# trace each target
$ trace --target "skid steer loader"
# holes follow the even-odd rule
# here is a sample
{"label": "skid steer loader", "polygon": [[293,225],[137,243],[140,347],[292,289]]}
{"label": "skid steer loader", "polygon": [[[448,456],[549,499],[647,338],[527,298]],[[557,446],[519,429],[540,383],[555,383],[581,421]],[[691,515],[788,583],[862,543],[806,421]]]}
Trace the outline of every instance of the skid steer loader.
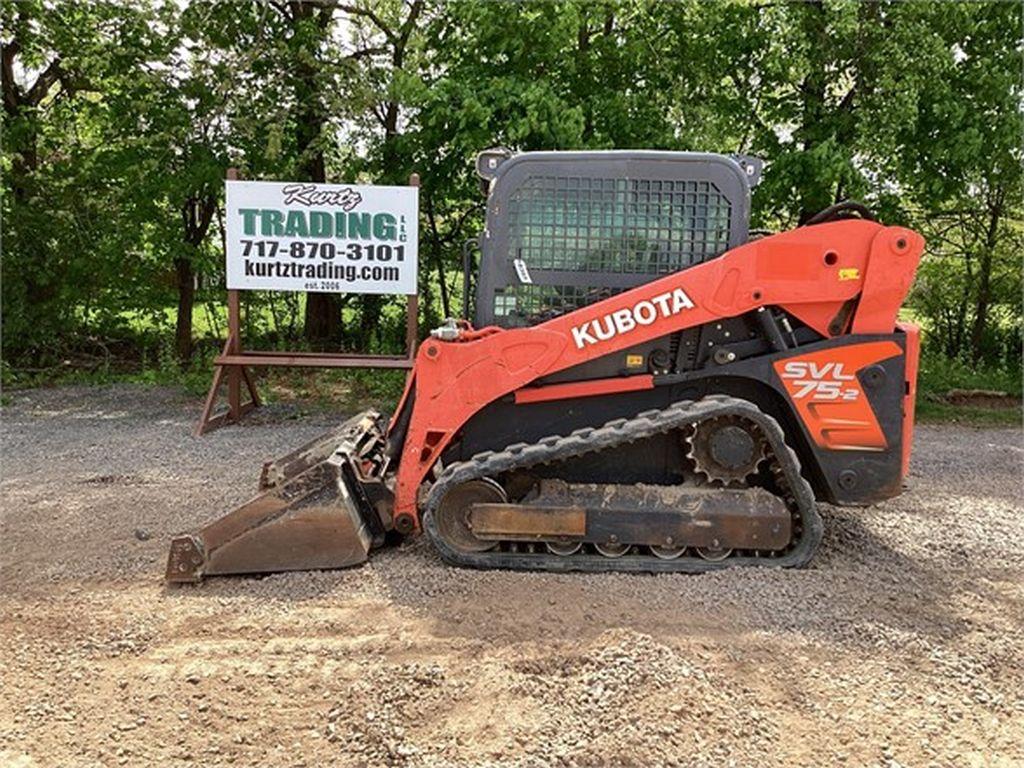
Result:
{"label": "skid steer loader", "polygon": [[833,206],[793,231],[752,238],[748,231],[750,191],[761,175],[758,159],[704,154],[624,151],[511,153],[493,149],[477,159],[488,197],[472,319],[450,320],[421,345],[400,402],[390,420],[371,410],[264,468],[259,495],[218,521],[173,541],[165,578],[186,583],[210,575],[354,566],[394,536],[424,532],[449,564],[485,568],[603,571],[692,572],[736,566],[803,566],[810,561],[823,533],[815,501],[860,506],[899,494],[910,456],[919,343],[918,328],[897,321],[897,312],[911,284],[925,243],[915,231],[882,225],[855,202]]}

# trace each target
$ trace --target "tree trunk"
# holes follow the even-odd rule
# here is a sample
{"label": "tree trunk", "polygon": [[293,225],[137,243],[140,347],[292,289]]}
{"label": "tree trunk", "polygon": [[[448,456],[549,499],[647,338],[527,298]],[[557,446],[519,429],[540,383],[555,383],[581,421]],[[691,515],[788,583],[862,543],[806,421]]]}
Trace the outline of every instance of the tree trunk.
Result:
{"label": "tree trunk", "polygon": [[180,363],[184,368],[189,364],[193,352],[192,335],[192,319],[195,296],[195,274],[192,260],[192,256],[204,241],[217,208],[218,198],[214,192],[196,193],[187,198],[181,208],[183,231],[183,244],[186,254],[175,259],[176,284],[178,292],[175,338],[175,348]]}
{"label": "tree trunk", "polygon": [[[294,56],[296,79],[296,101],[298,110],[296,126],[297,150],[301,159],[301,171],[307,180],[317,183],[326,183],[325,157],[322,150],[318,145],[326,119],[318,83],[316,66],[308,61],[309,51],[315,50],[307,39],[299,34],[300,23],[307,32],[308,28],[302,23],[317,14],[317,29],[322,37],[326,35],[333,10],[310,2],[294,2],[290,4],[292,11]],[[340,338],[341,327],[340,307],[336,295],[327,293],[307,293],[304,315],[304,338],[317,346]]]}
{"label": "tree trunk", "polygon": [[[399,105],[395,100],[386,103],[384,125],[385,135],[382,151],[382,161],[383,179],[378,183],[401,183],[400,159],[397,152],[396,140],[398,135]],[[373,333],[379,329],[381,313],[384,305],[383,299],[380,295],[365,294],[360,297],[361,314],[360,319],[359,344],[361,349],[366,349],[372,339]],[[392,58],[392,64],[395,71],[400,70],[404,59],[404,48],[396,48]]]}
{"label": "tree trunk", "polygon": [[988,313],[991,300],[991,274],[993,257],[997,242],[999,221],[1001,217],[1002,205],[1001,198],[989,207],[989,219],[985,241],[978,264],[978,290],[970,339],[972,363],[979,364],[984,354],[984,338],[988,322]]}
{"label": "tree trunk", "polygon": [[369,349],[374,333],[379,331],[381,311],[383,306],[383,296],[374,294],[363,294],[361,298],[361,311],[358,343],[360,351],[365,352]]}
{"label": "tree trunk", "polygon": [[175,338],[175,348],[178,359],[182,366],[186,367],[191,360],[193,351],[192,334],[192,321],[194,302],[194,274],[191,260],[186,258],[177,258],[175,262],[178,296]]}
{"label": "tree trunk", "polygon": [[992,251],[987,246],[982,253],[979,263],[979,285],[970,339],[972,363],[977,364],[983,356],[984,350],[984,338],[987,325],[989,306],[991,298],[991,283],[990,279],[992,258]]}
{"label": "tree trunk", "polygon": [[433,199],[431,194],[423,195],[423,209],[426,215],[429,227],[429,239],[431,255],[437,269],[443,312],[445,318],[454,316],[451,311],[450,301],[443,262],[442,243],[433,207]]}
{"label": "tree trunk", "polygon": [[[800,30],[810,51],[809,69],[799,88],[801,96],[801,124],[795,135],[801,141],[803,152],[808,153],[828,138],[832,126],[827,114],[826,98],[828,79],[826,68],[826,57],[829,50],[826,12],[821,0],[811,0],[798,6],[800,10]],[[815,214],[830,204],[833,196],[831,180],[815,179],[813,183],[807,183],[799,190],[800,200],[799,225],[803,224]]]}
{"label": "tree trunk", "polygon": [[[65,75],[59,57],[49,62],[28,89],[20,89],[15,80],[16,62],[22,52],[21,40],[13,39],[0,44],[0,85],[4,111],[7,116],[6,149],[12,159],[8,175],[16,216],[31,205],[36,192],[36,174],[40,167],[38,144],[43,116],[42,107],[53,86]],[[52,309],[50,304],[57,296],[60,281],[46,278],[46,266],[54,256],[46,238],[37,238],[25,252],[32,267],[23,273],[26,301],[31,323],[48,320]],[[75,89],[70,83],[64,83],[65,92],[73,93]]]}
{"label": "tree trunk", "polygon": [[[405,182],[403,175],[409,171],[404,167],[398,151],[397,139],[399,135],[400,104],[397,100],[391,99],[384,103],[382,126],[384,130],[384,138],[382,148],[381,178],[378,183],[389,183],[400,184]],[[423,0],[414,0],[409,6],[408,13],[397,32],[389,35],[392,44],[391,57],[392,76],[403,69],[407,45],[423,7]],[[379,335],[381,314],[384,304],[384,296],[365,294],[360,297],[361,316],[360,320],[359,343],[364,349],[376,331]]]}
{"label": "tree trunk", "polygon": [[304,317],[304,336],[308,341],[318,344],[337,339],[340,332],[340,314],[338,310],[336,297],[331,293],[307,293]]}

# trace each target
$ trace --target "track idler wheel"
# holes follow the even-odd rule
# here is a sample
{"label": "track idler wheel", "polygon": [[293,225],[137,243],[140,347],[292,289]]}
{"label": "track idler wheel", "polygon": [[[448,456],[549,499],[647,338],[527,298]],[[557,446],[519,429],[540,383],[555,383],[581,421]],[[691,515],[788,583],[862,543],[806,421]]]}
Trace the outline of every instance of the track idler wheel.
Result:
{"label": "track idler wheel", "polygon": [[711,562],[718,562],[723,561],[729,557],[733,550],[730,548],[717,549],[707,548],[696,548],[696,551],[699,556],[705,560]]}
{"label": "track idler wheel", "polygon": [[445,494],[438,507],[436,514],[436,524],[441,537],[452,547],[463,552],[474,553],[484,552],[494,548],[498,542],[479,539],[473,532],[470,517],[473,504],[488,503],[507,503],[507,495],[498,483],[488,478],[480,478],[465,482],[454,487]]}
{"label": "track idler wheel", "polygon": [[666,546],[650,546],[649,548],[652,554],[656,557],[663,560],[671,560],[676,559],[683,555],[687,548],[684,546],[680,547]]}

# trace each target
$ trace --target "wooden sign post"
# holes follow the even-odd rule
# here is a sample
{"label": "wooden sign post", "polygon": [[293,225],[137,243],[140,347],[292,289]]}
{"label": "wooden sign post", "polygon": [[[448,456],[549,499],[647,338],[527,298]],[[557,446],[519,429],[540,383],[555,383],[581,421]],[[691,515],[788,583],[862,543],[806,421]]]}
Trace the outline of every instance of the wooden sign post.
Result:
{"label": "wooden sign post", "polygon": [[[228,333],[221,355],[214,359],[214,376],[195,432],[197,436],[224,425],[238,422],[247,413],[261,404],[250,367],[367,368],[390,369],[409,369],[413,366],[418,338],[418,294],[412,293],[406,294],[406,355],[364,355],[360,354],[262,351],[242,349],[240,291],[236,289],[227,289]],[[227,380],[228,398],[227,409],[214,414],[219,391],[226,375]],[[419,187],[419,174],[411,174],[408,186]],[[238,179],[237,169],[230,168],[225,177],[231,181]],[[250,398],[242,403],[242,385],[243,381]]]}

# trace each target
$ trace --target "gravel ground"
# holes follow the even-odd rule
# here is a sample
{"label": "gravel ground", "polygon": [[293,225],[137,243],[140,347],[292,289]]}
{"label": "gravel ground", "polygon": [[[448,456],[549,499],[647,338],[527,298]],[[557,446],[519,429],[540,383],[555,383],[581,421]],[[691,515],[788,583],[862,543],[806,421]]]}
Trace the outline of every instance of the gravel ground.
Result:
{"label": "gravel ground", "polygon": [[161,581],[169,536],[203,523],[248,497],[263,461],[319,433],[335,419],[300,417],[286,407],[265,408],[240,426],[195,439],[189,434],[200,404],[173,390],[118,386],[96,389],[67,388],[16,393],[2,413],[2,548],[0,552],[0,765],[519,766],[1024,765],[1024,512],[1021,431],[921,426],[907,494],[861,511],[825,508],[827,535],[813,567],[803,571],[736,570],[699,576],[517,574],[450,569],[421,540],[379,553],[367,566],[347,571],[211,580],[200,587],[166,588]]}

